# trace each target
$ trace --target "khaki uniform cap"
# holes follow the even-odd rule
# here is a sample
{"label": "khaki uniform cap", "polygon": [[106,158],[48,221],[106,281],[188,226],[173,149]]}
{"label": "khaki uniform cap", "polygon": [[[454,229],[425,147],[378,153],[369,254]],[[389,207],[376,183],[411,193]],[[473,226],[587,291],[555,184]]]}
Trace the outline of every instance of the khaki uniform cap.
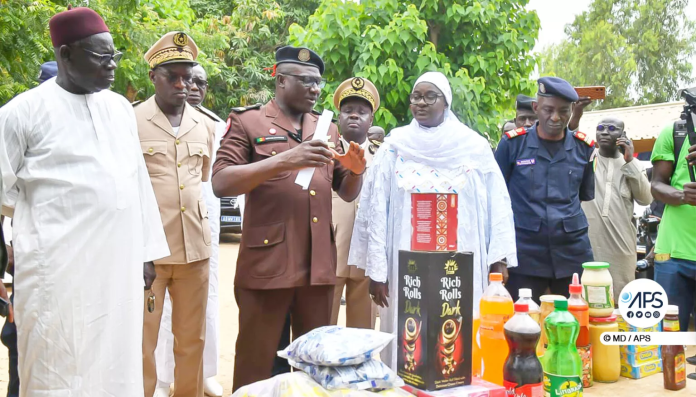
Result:
{"label": "khaki uniform cap", "polygon": [[192,38],[183,32],[169,32],[163,36],[146,52],[144,57],[152,70],[161,65],[173,63],[189,63],[194,64],[198,54],[198,49]]}

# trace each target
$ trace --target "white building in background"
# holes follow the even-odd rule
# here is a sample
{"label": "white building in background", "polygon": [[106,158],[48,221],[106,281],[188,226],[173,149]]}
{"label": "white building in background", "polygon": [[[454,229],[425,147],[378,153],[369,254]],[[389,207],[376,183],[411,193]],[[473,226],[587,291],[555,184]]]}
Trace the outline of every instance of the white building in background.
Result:
{"label": "white building in background", "polygon": [[608,117],[614,117],[623,121],[625,125],[625,130],[628,137],[633,141],[636,153],[646,152],[650,152],[658,135],[666,125],[670,124],[679,119],[683,109],[684,101],[671,102],[649,105],[593,111],[585,113],[581,119],[579,130],[585,133],[595,140],[596,127],[603,118]]}

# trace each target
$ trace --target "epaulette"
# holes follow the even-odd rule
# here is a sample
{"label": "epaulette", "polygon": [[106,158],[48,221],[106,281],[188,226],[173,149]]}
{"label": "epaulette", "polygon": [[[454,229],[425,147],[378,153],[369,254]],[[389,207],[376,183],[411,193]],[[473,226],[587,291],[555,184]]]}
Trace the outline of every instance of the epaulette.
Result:
{"label": "epaulette", "polygon": [[595,143],[596,142],[584,133],[579,131],[576,131],[573,135],[575,138],[585,143],[590,147],[594,147]]}
{"label": "epaulette", "polygon": [[138,101],[133,102],[130,104],[134,107],[135,107],[143,102],[144,101],[140,100]]}
{"label": "epaulette", "polygon": [[194,107],[194,108],[203,114],[207,116],[216,122],[221,122],[224,121],[220,118],[214,113],[208,109],[205,108],[199,105],[195,106]]}
{"label": "epaulette", "polygon": [[505,135],[510,139],[527,134],[527,130],[525,128],[521,127],[514,130],[512,130],[505,132]]}
{"label": "epaulette", "polygon": [[233,112],[238,113],[242,113],[246,111],[255,109],[259,109],[262,105],[261,103],[258,103],[256,104],[244,107],[235,107],[231,109]]}

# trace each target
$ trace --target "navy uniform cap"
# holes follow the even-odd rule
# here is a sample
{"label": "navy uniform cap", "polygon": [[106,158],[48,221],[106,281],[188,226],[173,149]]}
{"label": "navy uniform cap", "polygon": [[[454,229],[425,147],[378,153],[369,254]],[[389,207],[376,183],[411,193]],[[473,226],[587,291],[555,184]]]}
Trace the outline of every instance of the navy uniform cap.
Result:
{"label": "navy uniform cap", "polygon": [[529,110],[533,110],[532,104],[537,101],[535,100],[537,99],[522,94],[518,94],[516,98],[516,109],[519,110],[524,109]]}
{"label": "navy uniform cap", "polygon": [[39,84],[56,76],[58,71],[57,65],[56,61],[49,61],[41,65],[40,69],[40,73],[38,77]]}
{"label": "navy uniform cap", "polygon": [[313,51],[302,47],[285,46],[278,49],[275,54],[276,64],[277,65],[284,63],[292,63],[316,67],[319,69],[319,73],[323,75],[325,67],[324,63],[320,56]]}
{"label": "navy uniform cap", "polygon": [[538,95],[548,97],[555,96],[566,100],[570,102],[577,102],[579,98],[577,93],[573,87],[566,81],[557,77],[543,77],[538,80]]}

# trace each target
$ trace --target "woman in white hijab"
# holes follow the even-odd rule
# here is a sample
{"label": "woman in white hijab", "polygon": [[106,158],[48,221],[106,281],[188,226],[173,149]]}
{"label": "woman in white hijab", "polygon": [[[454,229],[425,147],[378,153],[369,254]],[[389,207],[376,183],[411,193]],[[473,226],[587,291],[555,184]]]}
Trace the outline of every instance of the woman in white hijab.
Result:
{"label": "woman in white hijab", "polygon": [[[480,298],[487,283],[489,271],[507,273],[504,260],[509,268],[517,265],[513,215],[506,185],[487,140],[459,121],[451,110],[452,92],[446,76],[438,72],[427,72],[418,79],[410,96],[410,109],[414,118],[410,124],[393,130],[385,140],[373,161],[363,186],[350,249],[348,264],[364,269],[371,280],[370,292],[376,304],[380,305],[380,329],[396,335],[397,324],[398,250],[410,250],[411,234],[411,193],[453,193],[458,195],[458,211],[457,252],[474,252],[474,309],[478,308]],[[396,343],[392,342],[382,353],[382,360],[396,371]]]}

